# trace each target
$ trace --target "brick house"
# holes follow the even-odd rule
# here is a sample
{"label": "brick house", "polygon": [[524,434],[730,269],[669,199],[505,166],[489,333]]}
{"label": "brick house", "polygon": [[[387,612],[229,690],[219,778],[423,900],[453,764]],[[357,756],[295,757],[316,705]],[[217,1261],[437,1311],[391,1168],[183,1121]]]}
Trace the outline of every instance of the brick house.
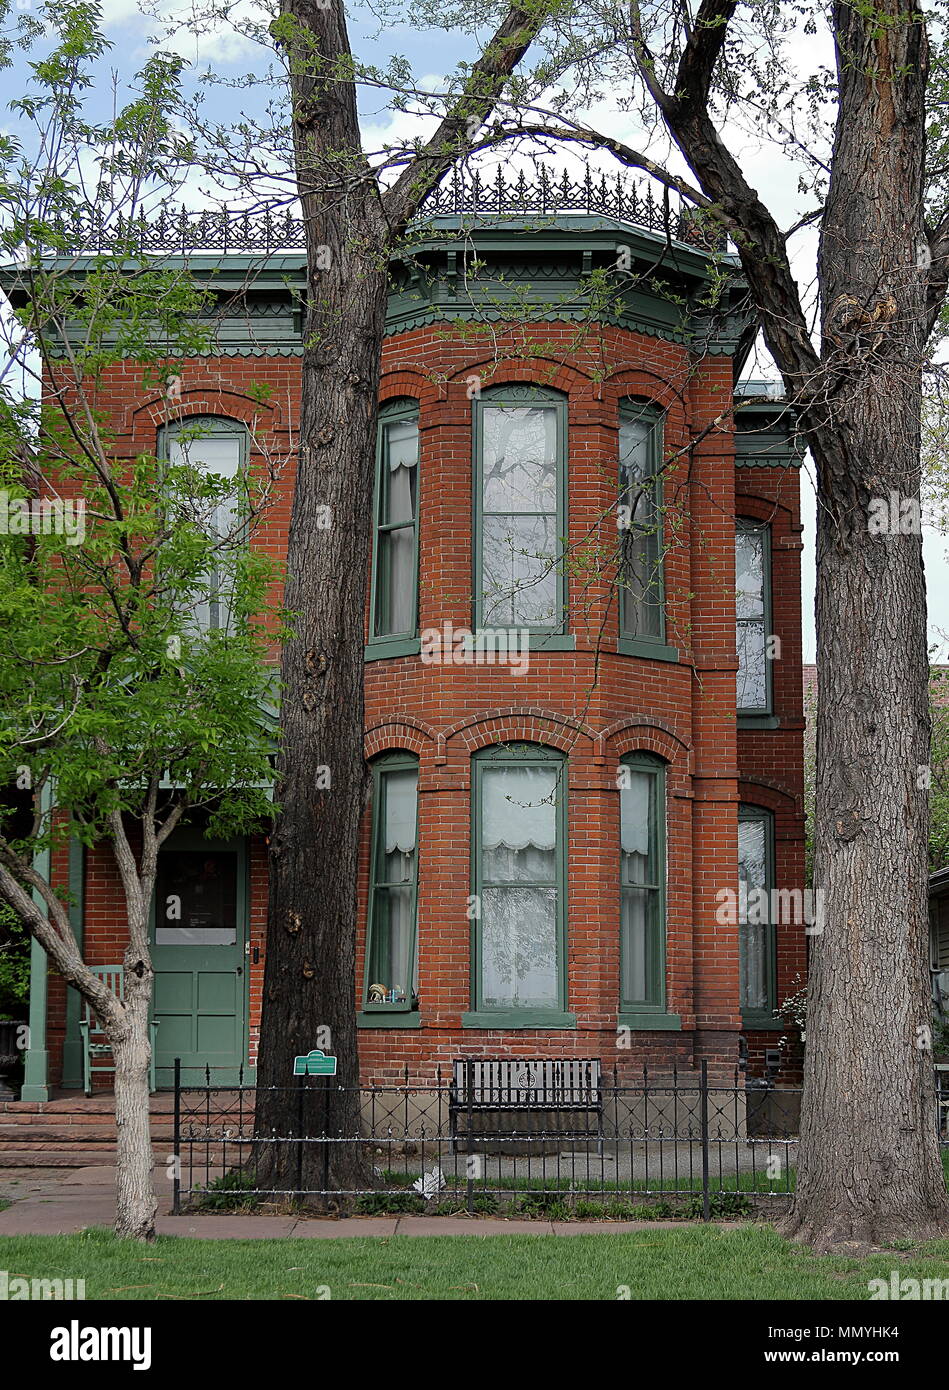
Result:
{"label": "brick house", "polygon": [[[429,1079],[459,1056],[598,1057],[606,1068],[691,1068],[701,1057],[731,1067],[744,1049],[755,1072],[781,1033],[772,1011],[804,968],[804,925],[746,912],[737,888],[803,888],[799,456],[781,399],[736,383],[751,336],[735,259],[723,257],[732,281],[716,308],[708,305],[713,253],[687,237],[669,239],[644,206],[547,217],[437,215],[394,273],[382,374],[371,597],[365,621],[366,752],[374,782],[363,832],[355,1005],[365,1081]],[[303,255],[192,254],[187,265],[218,293],[218,352],[184,363],[173,409],[132,363],[110,368],[103,397],[116,425],[118,457],[175,448],[179,429],[203,421],[200,460],[215,471],[276,469],[276,495],[254,543],[285,553],[298,420]],[[192,826],[165,848],[157,900],[173,887],[185,903],[184,921],[154,926],[159,1086],[168,1086],[174,1057],[228,1076],[255,1063],[266,940],[266,837],[216,845]],[[78,1002],[36,956],[25,1100],[79,1082]],[[74,920],[90,964],[122,958],[122,895],[110,854],[73,845],[57,867],[75,892]],[[590,288],[598,270],[609,293]]]}

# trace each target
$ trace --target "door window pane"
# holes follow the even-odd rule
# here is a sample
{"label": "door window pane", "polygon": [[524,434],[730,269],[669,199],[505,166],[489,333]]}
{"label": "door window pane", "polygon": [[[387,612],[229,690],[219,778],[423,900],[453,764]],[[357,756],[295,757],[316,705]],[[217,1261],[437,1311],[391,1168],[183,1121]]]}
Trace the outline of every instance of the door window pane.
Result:
{"label": "door window pane", "polygon": [[159,854],[156,883],[155,944],[177,946],[235,945],[237,940],[237,885],[238,857],[235,851],[199,851],[162,850]]}

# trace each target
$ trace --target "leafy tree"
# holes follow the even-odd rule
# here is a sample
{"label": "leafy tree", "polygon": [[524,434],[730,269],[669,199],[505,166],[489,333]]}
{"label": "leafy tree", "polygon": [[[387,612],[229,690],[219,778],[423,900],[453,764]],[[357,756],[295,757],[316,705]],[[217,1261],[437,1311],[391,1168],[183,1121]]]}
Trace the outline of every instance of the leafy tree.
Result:
{"label": "leafy tree", "polygon": [[[16,306],[0,403],[0,770],[4,785],[32,793],[33,814],[25,828],[11,812],[0,819],[0,898],[45,950],[52,964],[93,1008],[110,1041],[115,1063],[118,1234],[149,1239],[156,1211],[149,1126],[149,1013],[153,976],[149,945],[149,916],[160,848],[188,817],[217,835],[244,832],[271,812],[267,794],[272,743],[261,711],[272,689],[266,661],[272,643],[261,623],[274,573],[248,543],[267,497],[257,484],[224,480],[192,462],[187,438],[179,462],[145,453],[127,461],[116,452],[106,411],[112,368],[132,360],[161,404],[161,385],[180,357],[210,347],[200,323],[203,296],[180,270],[145,259],[118,229],[109,251],[73,256],[73,239],[84,212],[105,227],[149,196],[157,207],[174,192],[173,170],[188,157],[171,119],[178,95],[179,60],[157,54],[138,75],[139,91],[102,126],[85,121],[80,104],[106,48],[94,6],[68,3],[48,6],[29,22],[47,47],[32,67],[31,89],[14,103],[24,136],[0,140],[0,240],[17,261],[4,272],[4,287]],[[110,849],[124,890],[128,936],[121,998],[83,960],[58,882],[38,869],[37,851],[54,850],[72,837]],[[205,630],[190,616],[213,592],[231,616],[216,630]],[[223,531],[214,521],[227,502],[240,520]],[[83,200],[89,163],[98,166],[92,204]],[[28,389],[10,388],[20,374]]]}

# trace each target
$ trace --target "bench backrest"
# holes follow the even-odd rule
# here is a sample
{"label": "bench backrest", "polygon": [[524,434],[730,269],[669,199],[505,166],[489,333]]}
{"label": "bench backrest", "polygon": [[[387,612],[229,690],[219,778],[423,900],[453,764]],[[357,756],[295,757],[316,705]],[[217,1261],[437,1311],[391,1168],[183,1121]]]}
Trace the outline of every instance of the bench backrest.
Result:
{"label": "bench backrest", "polygon": [[600,1100],[601,1067],[599,1059],[456,1059],[453,1064],[454,1087],[460,1103],[501,1108],[575,1108],[597,1106]]}
{"label": "bench backrest", "polygon": [[[124,968],[120,965],[90,967],[91,973],[99,977],[107,987],[120,1001],[124,1001]],[[91,1033],[98,1033],[103,1031],[89,1003],[84,1000],[84,1019],[89,1025]]]}

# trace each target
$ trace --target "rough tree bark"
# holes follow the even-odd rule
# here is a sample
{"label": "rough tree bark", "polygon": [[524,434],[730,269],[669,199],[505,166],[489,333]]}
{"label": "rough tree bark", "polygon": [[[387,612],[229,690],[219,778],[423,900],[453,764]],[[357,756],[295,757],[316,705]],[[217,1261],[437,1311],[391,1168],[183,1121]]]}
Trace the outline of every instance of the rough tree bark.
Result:
{"label": "rough tree bark", "polygon": [[[883,22],[845,3],[834,10],[840,96],[832,169],[820,243],[823,381],[810,442],[820,473],[817,552],[818,710],[815,882],[823,891],[824,928],[813,941],[798,1186],[787,1230],[821,1248],[944,1233],[949,1210],[938,1148],[932,1068],[927,899],[928,873],[928,766],[930,729],[925,584],[919,516],[922,371],[929,329],[926,307],[929,260],[923,222],[927,37],[916,7],[890,1]],[[888,531],[870,525],[873,499],[884,499],[893,513]]]}
{"label": "rough tree bark", "polygon": [[[356,884],[359,825],[367,791],[363,746],[363,657],[379,377],[387,298],[389,253],[424,199],[469,144],[552,7],[544,0],[512,6],[466,80],[457,103],[385,192],[363,156],[343,4],[321,7],[316,0],[283,0],[281,37],[289,62],[298,188],[306,230],[308,303],[304,337],[299,457],[287,554],[286,606],[294,615],[294,633],[281,652],[281,742],[277,770],[278,815],[270,843],[268,932],[257,1079],[256,1134],[296,1136],[298,1110],[292,1075],[293,1059],[325,1039],[339,1059],[336,1082],[331,1088],[330,1132],[352,1137],[361,1134],[355,996]],[[305,1145],[301,1168],[293,1145],[260,1145],[255,1160],[259,1183],[270,1187],[345,1190],[373,1185],[360,1144]],[[322,1131],[323,1087],[304,1092],[303,1134]]]}
{"label": "rough tree bark", "polygon": [[[674,96],[662,90],[640,29],[636,49],[641,74],[702,189],[732,230],[768,343],[817,464],[819,517],[817,602],[819,691],[815,883],[822,896],[822,930],[813,936],[798,1185],[786,1232],[822,1250],[946,1232],[949,1210],[936,1139],[932,1069],[927,938],[928,715],[924,576],[917,516],[922,375],[927,339],[946,288],[949,221],[927,236],[923,227],[928,41],[918,8],[902,0],[879,0],[870,8],[838,2],[832,14],[840,82],[836,136],[819,252],[823,332],[819,351],[812,345],[782,234],[718,136],[709,114],[709,86],[737,0],[703,0],[678,70]],[[879,534],[871,523],[873,507],[893,494],[903,527]]]}
{"label": "rough tree bark", "polygon": [[[41,945],[67,984],[74,986],[95,1011],[113,1050],[115,1107],[117,1129],[115,1234],[147,1241],[154,1238],[157,1203],[153,1181],[149,1094],[150,1041],[148,1019],[152,978],[151,961],[131,944],[125,958],[124,1005],[83,962],[67,912],[49,884],[25,862],[5,851],[0,854],[0,897],[11,906]],[[130,911],[130,937],[141,941],[148,917],[137,912],[138,933]],[[35,903],[26,888],[33,889],[42,899],[45,912]]]}

